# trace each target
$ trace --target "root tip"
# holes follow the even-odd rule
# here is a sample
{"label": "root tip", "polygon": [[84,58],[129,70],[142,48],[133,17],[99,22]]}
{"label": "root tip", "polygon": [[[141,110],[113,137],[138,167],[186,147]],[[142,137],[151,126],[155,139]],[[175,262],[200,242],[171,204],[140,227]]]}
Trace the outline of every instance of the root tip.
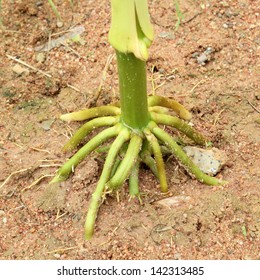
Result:
{"label": "root tip", "polygon": [[64,178],[63,178],[59,176],[55,176],[49,183],[50,184],[58,183],[64,181]]}
{"label": "root tip", "polygon": [[188,121],[192,119],[192,114],[188,111],[183,111],[185,112],[180,112],[180,118],[184,119],[184,120]]}
{"label": "root tip", "polygon": [[68,122],[70,121],[70,116],[69,115],[71,114],[64,114],[60,116],[60,120]]}
{"label": "root tip", "polygon": [[92,239],[93,235],[93,231],[90,231],[89,233],[89,231],[85,229],[84,238],[87,242],[88,241]]}
{"label": "root tip", "polygon": [[224,186],[228,184],[230,182],[223,180],[221,180],[220,183],[223,187]]}

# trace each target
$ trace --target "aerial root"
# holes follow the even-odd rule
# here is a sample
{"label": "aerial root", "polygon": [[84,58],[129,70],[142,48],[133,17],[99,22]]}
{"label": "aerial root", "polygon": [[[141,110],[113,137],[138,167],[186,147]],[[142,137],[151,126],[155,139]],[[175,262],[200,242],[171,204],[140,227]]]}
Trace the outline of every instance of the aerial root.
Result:
{"label": "aerial root", "polygon": [[131,172],[129,176],[129,193],[131,197],[139,197],[139,175],[140,161],[140,157],[136,162],[132,168]]}
{"label": "aerial root", "polygon": [[143,143],[143,145],[142,149],[140,153],[140,157],[142,161],[153,173],[156,177],[158,179],[159,179],[159,175],[156,163],[153,157],[152,158],[151,150],[150,152],[148,141],[145,139]]}
{"label": "aerial root", "polygon": [[148,99],[148,106],[151,107],[156,106],[160,106],[165,107],[171,109],[177,113],[180,117],[181,118],[185,120],[190,120],[192,116],[190,112],[182,105],[176,101],[161,96],[157,96],[156,95],[152,96],[149,96]]}
{"label": "aerial root", "polygon": [[131,136],[127,150],[125,155],[123,159],[118,167],[116,172],[109,182],[108,183],[109,188],[115,190],[119,188],[129,176],[130,173],[133,167],[138,159],[138,156],[142,146],[142,138],[138,135],[133,133]]}
{"label": "aerial root", "polygon": [[165,169],[164,162],[162,155],[161,149],[157,139],[151,132],[149,129],[145,129],[144,131],[146,138],[151,146],[154,156],[158,173],[158,178],[160,182],[161,190],[165,194],[168,190],[166,173]]}
{"label": "aerial root", "polygon": [[103,170],[95,191],[92,195],[88,212],[85,223],[85,239],[88,240],[92,237],[94,230],[94,226],[98,211],[99,207],[102,203],[102,199],[106,186],[107,182],[109,181],[114,162],[115,162],[120,150],[125,142],[129,140],[130,134],[127,128],[123,128],[118,135],[112,144],[107,155],[104,165]]}
{"label": "aerial root", "polygon": [[153,134],[159,139],[165,143],[165,144],[172,152],[177,159],[188,172],[189,174],[194,175],[195,178],[201,182],[208,185],[223,185],[227,183],[226,181],[218,180],[218,179],[205,174],[198,168],[186,154],[182,149],[172,138],[169,134],[157,126],[156,123],[150,123],[150,128]]}
{"label": "aerial root", "polygon": [[192,140],[197,144],[199,145],[206,146],[206,145],[208,141],[204,136],[194,129],[188,124],[184,121],[176,117],[164,114],[152,113],[151,114],[151,119],[157,124],[161,124],[175,128],[180,131]]}
{"label": "aerial root", "polygon": [[81,121],[88,120],[94,118],[106,116],[115,116],[120,115],[121,111],[121,109],[115,106],[114,106],[106,105],[108,106],[104,106],[96,107],[79,111],[65,114],[60,117],[61,120],[66,121]]}
{"label": "aerial root", "polygon": [[121,124],[117,124],[114,126],[106,129],[101,132],[94,137],[88,142],[58,170],[57,174],[51,182],[51,183],[60,182],[66,180],[80,162],[89,154],[96,149],[96,148],[109,139],[114,137],[117,136],[122,126]]}
{"label": "aerial root", "polygon": [[108,117],[101,117],[93,119],[86,123],[78,129],[70,139],[65,145],[63,148],[63,151],[67,151],[65,152],[71,151],[77,147],[86,136],[90,134],[93,130],[100,127],[111,126],[116,125],[114,124],[118,123],[119,119],[118,117],[112,117],[106,116]]}

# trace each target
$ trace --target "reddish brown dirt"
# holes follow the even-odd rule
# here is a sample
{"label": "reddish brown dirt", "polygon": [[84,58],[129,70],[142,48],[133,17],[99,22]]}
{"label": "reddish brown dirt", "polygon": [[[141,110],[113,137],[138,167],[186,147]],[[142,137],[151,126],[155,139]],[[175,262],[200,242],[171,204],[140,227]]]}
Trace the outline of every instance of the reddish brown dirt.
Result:
{"label": "reddish brown dirt", "polygon": [[[77,1],[72,11],[68,1],[55,1],[63,19],[63,27],[57,28],[55,16],[46,1],[15,1],[5,0],[2,5],[1,16],[2,20],[0,48],[0,105],[0,255],[0,259],[259,259],[260,217],[259,183],[260,179],[259,166],[260,129],[259,120],[260,101],[259,82],[259,12],[256,1],[245,0],[235,1],[179,1],[184,18],[176,31],[176,14],[174,1],[158,0],[148,1],[156,36],[150,51],[148,66],[148,92],[175,98],[193,112],[193,125],[213,141],[214,146],[226,151],[229,159],[228,163],[218,176],[230,182],[226,187],[207,187],[190,178],[172,157],[166,163],[170,193],[176,197],[177,203],[169,208],[156,203],[164,197],[160,192],[158,183],[149,170],[141,170],[140,184],[143,194],[143,206],[135,199],[129,200],[126,183],[119,194],[119,203],[115,196],[108,197],[100,210],[93,239],[89,241],[83,240],[83,227],[89,201],[102,169],[103,160],[94,154],[79,165],[74,174],[63,184],[48,186],[49,182],[56,169],[70,156],[60,152],[68,137],[80,124],[74,123],[66,124],[58,119],[60,114],[77,110],[90,106],[105,104],[117,100],[118,85],[115,58],[104,72],[107,59],[114,52],[107,42],[110,19],[109,1]],[[59,36],[59,33],[78,25],[86,27],[82,37],[84,44],[73,44],[52,49],[41,58],[33,48]],[[214,49],[209,61],[201,66],[195,58],[209,47]],[[50,78],[15,61],[6,55],[15,57],[52,76]],[[103,78],[103,83],[98,101],[94,101]],[[22,73],[13,66],[17,64],[25,69]]]}

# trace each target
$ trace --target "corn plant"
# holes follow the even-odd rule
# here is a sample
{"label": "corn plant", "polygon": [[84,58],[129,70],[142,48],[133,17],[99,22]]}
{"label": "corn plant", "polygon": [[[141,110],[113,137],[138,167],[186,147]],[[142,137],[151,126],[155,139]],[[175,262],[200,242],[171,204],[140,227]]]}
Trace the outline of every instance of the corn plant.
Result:
{"label": "corn plant", "polygon": [[[97,107],[66,114],[61,116],[62,121],[88,121],[81,126],[64,146],[63,151],[72,151],[79,145],[90,132],[99,127],[107,127],[90,140],[71,157],[58,171],[52,182],[59,182],[67,179],[80,162],[93,151],[104,145],[108,151],[105,160],[103,170],[91,199],[85,225],[85,238],[89,239],[93,236],[95,222],[99,208],[104,200],[107,193],[119,190],[125,181],[129,178],[129,192],[131,196],[140,196],[138,178],[140,163],[147,165],[158,179],[163,193],[168,191],[167,179],[163,157],[164,151],[170,151],[187,171],[201,182],[210,185],[221,185],[225,182],[204,174],[189,158],[178,143],[166,132],[159,125],[164,125],[178,130],[187,136],[197,144],[206,145],[208,141],[185,121],[191,120],[191,114],[177,101],[154,95],[148,97],[147,91],[146,61],[148,57],[148,49],[152,42],[154,35],[148,10],[147,0],[111,0],[112,16],[111,27],[109,33],[109,42],[114,47],[116,54],[119,78],[120,105],[110,105]],[[109,139],[114,139],[111,145],[106,144]],[[179,116],[172,116],[172,110]]]}

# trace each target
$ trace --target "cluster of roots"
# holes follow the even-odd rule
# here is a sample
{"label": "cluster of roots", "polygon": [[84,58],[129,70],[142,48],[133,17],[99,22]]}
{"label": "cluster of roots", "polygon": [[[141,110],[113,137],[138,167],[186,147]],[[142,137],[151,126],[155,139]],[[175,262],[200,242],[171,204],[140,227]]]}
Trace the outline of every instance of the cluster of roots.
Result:
{"label": "cluster of roots", "polygon": [[[108,127],[100,132],[90,140],[75,153],[58,171],[52,182],[58,182],[66,180],[82,160],[94,150],[107,151],[106,158],[101,176],[96,187],[95,191],[92,196],[85,224],[85,238],[89,239],[93,236],[95,222],[99,207],[102,203],[105,197],[105,193],[118,190],[128,178],[129,180],[129,192],[131,196],[139,196],[138,178],[139,168],[141,162],[148,166],[159,180],[162,192],[168,192],[167,181],[163,157],[164,153],[173,154],[180,163],[188,172],[201,182],[210,185],[221,185],[226,183],[213,177],[207,175],[200,170],[185,153],[182,148],[169,134],[159,127],[159,125],[165,125],[176,129],[184,134],[196,144],[205,146],[208,142],[202,135],[191,127],[186,121],[190,119],[191,115],[182,105],[175,101],[163,97],[155,96],[150,96],[148,101],[150,120],[146,127],[139,129],[133,129],[127,126],[120,117],[121,113],[120,107],[116,105],[102,106],[62,115],[61,119],[67,121],[79,121],[90,120],[81,126],[63,148],[64,151],[72,151],[80,144],[85,137],[95,129],[99,127]],[[112,144],[102,145],[111,138],[115,138]],[[171,115],[172,110],[180,117]]]}

